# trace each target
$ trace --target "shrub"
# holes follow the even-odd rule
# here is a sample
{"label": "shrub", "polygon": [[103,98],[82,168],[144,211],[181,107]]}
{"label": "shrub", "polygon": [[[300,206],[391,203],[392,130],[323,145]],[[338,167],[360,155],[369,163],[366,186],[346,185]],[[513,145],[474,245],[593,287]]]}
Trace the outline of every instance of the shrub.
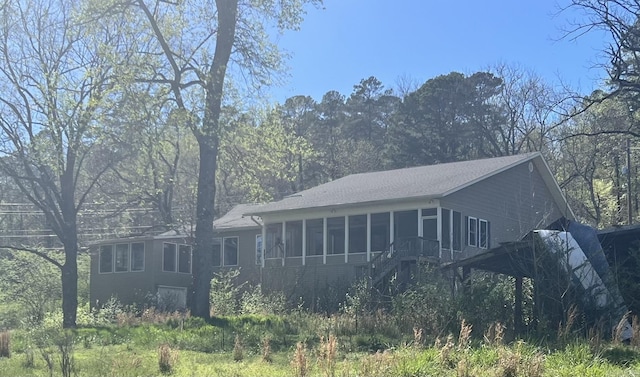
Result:
{"label": "shrub", "polygon": [[233,357],[234,361],[239,362],[243,360],[244,358],[244,351],[240,335],[236,334],[235,339],[233,353]]}
{"label": "shrub", "polygon": [[262,359],[264,362],[271,363],[273,360],[271,352],[271,341],[270,337],[266,336],[263,338],[262,345]]}

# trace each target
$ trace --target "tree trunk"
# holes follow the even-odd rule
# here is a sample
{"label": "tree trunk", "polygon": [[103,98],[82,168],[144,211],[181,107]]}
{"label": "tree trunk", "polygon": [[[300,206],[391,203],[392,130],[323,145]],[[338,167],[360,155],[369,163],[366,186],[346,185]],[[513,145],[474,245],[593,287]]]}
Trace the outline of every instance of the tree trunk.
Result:
{"label": "tree trunk", "polygon": [[215,182],[215,173],[217,169],[217,141],[215,137],[199,136],[199,145],[200,156],[197,198],[195,239],[193,253],[193,291],[191,305],[191,314],[197,317],[206,318],[210,317],[209,301],[210,283],[212,278],[213,250],[213,241],[214,233],[213,229],[215,193],[216,189]]}
{"label": "tree trunk", "polygon": [[65,262],[62,268],[62,289],[63,295],[62,299],[63,319],[63,328],[75,328],[76,324],[78,300],[78,285],[77,256],[78,251],[77,242],[67,244],[65,247]]}

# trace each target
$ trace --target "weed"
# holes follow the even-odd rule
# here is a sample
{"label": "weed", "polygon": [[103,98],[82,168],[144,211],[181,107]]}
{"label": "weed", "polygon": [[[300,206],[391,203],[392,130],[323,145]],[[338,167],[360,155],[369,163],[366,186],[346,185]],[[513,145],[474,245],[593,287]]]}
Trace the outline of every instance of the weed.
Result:
{"label": "weed", "polygon": [[487,330],[484,334],[484,340],[486,344],[494,346],[501,346],[503,343],[505,326],[499,322],[495,322],[490,325]]}
{"label": "weed", "polygon": [[[450,334],[447,338],[446,343],[440,348],[439,355],[440,363],[448,368],[452,368],[456,366],[457,362],[454,351],[454,347],[453,336]],[[436,343],[440,343],[439,338]]]}
{"label": "weed", "polygon": [[498,372],[497,376],[502,377],[516,377],[518,374],[518,367],[521,360],[521,356],[520,352],[514,352],[505,348],[501,348],[499,352],[498,367]]}
{"label": "weed", "polygon": [[632,330],[631,345],[635,347],[639,347],[640,345],[640,321],[637,315],[633,315],[635,316],[632,316]]}
{"label": "weed", "polygon": [[69,331],[65,331],[60,337],[57,342],[58,349],[60,352],[60,365],[63,377],[71,377],[75,372],[75,363],[73,355],[74,341],[74,337],[73,333]]}
{"label": "weed", "polygon": [[239,334],[236,334],[235,339],[233,353],[233,360],[237,362],[243,361],[244,357],[244,351],[243,347],[242,340]]}
{"label": "weed", "polygon": [[471,376],[470,365],[469,361],[465,358],[462,358],[458,363],[456,367],[456,373],[457,377],[469,377]]}
{"label": "weed", "polygon": [[171,347],[167,344],[161,344],[158,351],[159,353],[159,369],[162,374],[169,374],[173,373],[178,356],[177,352],[171,349]]}
{"label": "weed", "polygon": [[599,354],[602,348],[603,342],[603,336],[602,327],[599,323],[598,325],[593,326],[588,329],[587,338],[591,352],[594,354]]}
{"label": "weed", "polygon": [[35,363],[33,350],[29,347],[30,348],[25,349],[24,354],[25,360],[24,358],[23,366],[24,368],[28,368],[30,369],[35,367]]}
{"label": "weed", "polygon": [[471,324],[467,324],[465,320],[463,319],[461,323],[460,331],[458,341],[458,351],[469,349],[470,343],[472,329],[472,325]]}
{"label": "weed", "polygon": [[422,328],[414,327],[413,330],[414,339],[413,342],[414,347],[420,348],[423,344],[424,340],[423,335],[423,330]]}
{"label": "weed", "polygon": [[306,345],[302,342],[298,342],[296,346],[296,350],[295,350],[293,358],[291,362],[291,365],[294,371],[294,376],[299,377],[304,377],[308,376],[309,372],[309,367],[307,359],[307,354]]}
{"label": "weed", "polygon": [[265,336],[262,341],[262,359],[264,362],[271,363],[273,360],[271,350],[271,341],[270,337],[266,336]]}
{"label": "weed", "polygon": [[0,332],[0,357],[5,357],[9,358],[11,354],[10,351],[10,333],[7,331],[2,331],[4,332]]}
{"label": "weed", "polygon": [[380,377],[387,376],[391,374],[391,368],[393,361],[388,351],[381,352],[379,351],[371,355],[366,355],[362,357],[360,361],[360,365],[359,376]]}
{"label": "weed", "polygon": [[558,343],[562,345],[567,343],[570,339],[571,332],[576,320],[578,316],[578,307],[574,304],[571,305],[566,313],[566,321],[558,323],[557,339]]}
{"label": "weed", "polygon": [[616,326],[613,331],[614,331],[612,339],[614,343],[614,344],[618,344],[623,341],[624,337],[625,329],[627,329],[629,325],[630,312],[626,312],[628,313],[625,313]]}
{"label": "weed", "polygon": [[318,362],[322,370],[325,377],[335,377],[337,350],[338,345],[336,336],[331,333],[325,341],[325,337],[320,337],[320,342],[318,356]]}

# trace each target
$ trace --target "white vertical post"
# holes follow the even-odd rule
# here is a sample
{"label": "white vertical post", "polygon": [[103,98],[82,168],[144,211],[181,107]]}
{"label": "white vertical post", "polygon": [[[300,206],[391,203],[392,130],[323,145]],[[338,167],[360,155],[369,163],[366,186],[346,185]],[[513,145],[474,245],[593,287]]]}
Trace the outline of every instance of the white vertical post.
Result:
{"label": "white vertical post", "polygon": [[349,241],[349,216],[345,216],[345,220],[344,233],[345,234],[344,241],[344,251],[345,263],[348,263]]}
{"label": "white vertical post", "polygon": [[266,251],[266,225],[263,220],[262,231],[262,241],[261,254],[262,252],[261,261],[263,269],[265,267]]}
{"label": "white vertical post", "polygon": [[366,233],[367,237],[366,242],[367,261],[368,263],[371,259],[371,213],[367,213],[366,229]]}
{"label": "white vertical post", "polygon": [[282,253],[282,266],[286,265],[285,264],[286,248],[286,221],[283,221],[282,224],[282,237],[281,241]]}
{"label": "white vertical post", "polygon": [[424,233],[422,217],[422,212],[421,208],[418,208],[418,213],[417,217],[418,225],[418,236],[420,237],[424,237]]}
{"label": "white vertical post", "polygon": [[306,263],[306,242],[306,219],[303,219],[302,222],[302,265],[304,266]]}
{"label": "white vertical post", "polygon": [[[390,244],[393,244],[395,240],[395,226],[394,211],[390,211],[390,223],[389,221],[390,227],[389,231],[390,237]],[[395,247],[391,246],[390,251],[392,251],[393,253],[394,248]]]}
{"label": "white vertical post", "polygon": [[323,264],[326,264],[327,258],[328,244],[327,246],[328,236],[328,227],[327,229],[328,222],[326,217],[324,217],[323,220]]}
{"label": "white vertical post", "polygon": [[437,208],[437,238],[439,246],[439,258],[442,258],[442,209],[439,205]]}

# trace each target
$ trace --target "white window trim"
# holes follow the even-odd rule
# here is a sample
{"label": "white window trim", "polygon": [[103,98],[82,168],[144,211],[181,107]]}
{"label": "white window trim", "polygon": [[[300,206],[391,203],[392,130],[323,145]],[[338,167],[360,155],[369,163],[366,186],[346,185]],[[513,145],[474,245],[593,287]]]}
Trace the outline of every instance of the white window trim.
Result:
{"label": "white window trim", "polygon": [[[483,249],[488,249],[489,245],[489,223],[487,220],[483,219],[478,219],[478,248]],[[481,234],[481,229],[483,222],[485,225],[485,237],[484,241],[485,245],[483,246],[482,247],[482,242],[483,240]]]}

